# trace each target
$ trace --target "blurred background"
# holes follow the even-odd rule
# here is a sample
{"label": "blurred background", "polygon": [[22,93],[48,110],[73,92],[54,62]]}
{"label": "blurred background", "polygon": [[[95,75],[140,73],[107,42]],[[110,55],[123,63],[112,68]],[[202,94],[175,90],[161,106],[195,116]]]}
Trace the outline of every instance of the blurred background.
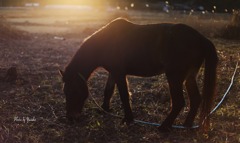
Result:
{"label": "blurred background", "polygon": [[201,11],[222,12],[231,12],[236,9],[240,9],[240,1],[238,0],[184,0],[167,0],[169,1],[161,0],[0,0],[0,6],[4,7],[8,7],[15,6],[20,7],[24,6],[29,7],[44,7],[50,5],[85,5],[93,7],[104,8],[104,9],[109,8],[127,9],[150,10],[159,10],[159,11],[168,9],[169,10],[197,10]]}

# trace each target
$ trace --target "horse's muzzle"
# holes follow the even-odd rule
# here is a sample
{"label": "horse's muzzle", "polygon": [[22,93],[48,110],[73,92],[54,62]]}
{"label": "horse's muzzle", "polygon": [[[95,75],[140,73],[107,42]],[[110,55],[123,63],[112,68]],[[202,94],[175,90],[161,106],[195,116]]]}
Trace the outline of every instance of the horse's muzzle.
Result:
{"label": "horse's muzzle", "polygon": [[80,116],[81,118],[80,113],[76,112],[72,113],[74,112],[71,113],[67,113],[66,118],[67,116],[67,119],[71,122],[79,122],[80,120]]}

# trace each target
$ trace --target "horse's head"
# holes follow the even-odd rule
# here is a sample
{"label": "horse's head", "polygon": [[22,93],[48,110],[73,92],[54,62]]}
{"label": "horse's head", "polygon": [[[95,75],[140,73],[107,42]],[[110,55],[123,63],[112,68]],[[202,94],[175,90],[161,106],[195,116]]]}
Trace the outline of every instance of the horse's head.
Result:
{"label": "horse's head", "polygon": [[80,114],[82,110],[84,103],[88,96],[88,87],[86,81],[79,75],[78,74],[69,76],[69,75],[62,71],[60,71],[60,73],[62,76],[63,81],[64,83],[63,90],[66,97],[66,112],[67,118],[71,121],[76,121],[80,119]]}

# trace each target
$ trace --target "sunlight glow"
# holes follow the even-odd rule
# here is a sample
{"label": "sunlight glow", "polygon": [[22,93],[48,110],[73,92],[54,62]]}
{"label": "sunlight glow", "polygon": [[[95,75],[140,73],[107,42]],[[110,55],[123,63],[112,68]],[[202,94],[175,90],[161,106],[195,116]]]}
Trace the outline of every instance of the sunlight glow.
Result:
{"label": "sunlight glow", "polygon": [[129,5],[133,8],[134,7],[134,3],[131,3],[131,5]]}
{"label": "sunlight glow", "polygon": [[57,4],[72,5],[99,5],[106,0],[89,0],[91,1],[87,0],[46,0],[46,3],[53,4]]}
{"label": "sunlight glow", "polygon": [[83,9],[90,10],[90,7],[97,9],[101,9],[106,3],[106,0],[46,0],[45,3],[48,7],[50,4],[50,6],[54,5],[55,6],[62,6],[62,8],[65,7],[69,7],[71,6],[75,9],[79,9],[83,8],[81,9],[85,10]]}
{"label": "sunlight glow", "polygon": [[[107,6],[107,0],[41,0],[45,2],[40,3],[42,7],[43,11],[44,14],[49,16],[52,17],[45,21],[48,23],[55,23],[61,25],[68,25],[72,24],[75,26],[74,22],[75,24],[76,22],[78,26],[78,22],[87,19],[87,20],[98,19],[102,19],[106,17],[106,13],[105,13]],[[39,12],[40,14],[40,9],[38,10],[33,11],[33,13],[37,15]],[[75,17],[79,17],[76,21]],[[51,18],[53,17],[57,19],[55,19]]]}

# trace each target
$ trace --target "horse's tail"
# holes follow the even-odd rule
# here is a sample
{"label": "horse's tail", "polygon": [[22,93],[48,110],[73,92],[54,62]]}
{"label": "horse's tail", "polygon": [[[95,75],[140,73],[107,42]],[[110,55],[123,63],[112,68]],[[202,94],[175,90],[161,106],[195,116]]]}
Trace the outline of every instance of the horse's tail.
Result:
{"label": "horse's tail", "polygon": [[202,125],[203,129],[207,130],[209,128],[210,122],[209,115],[210,115],[213,102],[215,96],[216,80],[216,72],[218,60],[217,53],[214,45],[209,41],[209,42],[207,45],[209,46],[205,47],[205,63],[204,78],[204,82],[202,96],[202,103],[200,115],[200,122]]}

